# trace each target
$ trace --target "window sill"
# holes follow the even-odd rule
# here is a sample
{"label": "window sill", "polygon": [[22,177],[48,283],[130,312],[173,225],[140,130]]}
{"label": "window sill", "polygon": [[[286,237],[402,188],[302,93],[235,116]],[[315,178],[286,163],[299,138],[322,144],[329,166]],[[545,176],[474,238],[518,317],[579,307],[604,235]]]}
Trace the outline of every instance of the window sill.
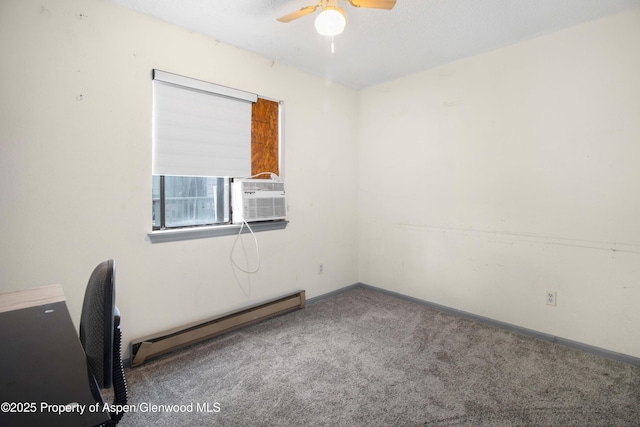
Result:
{"label": "window sill", "polygon": [[[225,225],[198,227],[177,229],[161,230],[153,231],[147,234],[151,243],[161,243],[186,240],[233,235],[237,235],[241,227],[239,224],[226,224]],[[267,231],[285,229],[289,221],[285,220],[254,222],[249,224],[253,232]],[[250,232],[246,224],[242,229],[242,234]]]}

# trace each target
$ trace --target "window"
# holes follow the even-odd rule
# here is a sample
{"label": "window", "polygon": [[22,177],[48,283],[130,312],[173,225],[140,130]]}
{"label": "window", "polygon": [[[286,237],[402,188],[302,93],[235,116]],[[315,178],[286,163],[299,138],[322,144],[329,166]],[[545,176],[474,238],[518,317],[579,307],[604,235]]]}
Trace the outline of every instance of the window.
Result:
{"label": "window", "polygon": [[192,226],[220,224],[229,222],[229,211],[228,207],[229,193],[228,179],[216,177],[164,176],[155,175],[153,179],[153,227],[157,229]]}
{"label": "window", "polygon": [[229,88],[160,71],[153,70],[153,133],[152,220],[153,230],[162,230],[231,224],[232,217],[229,192],[230,177],[247,177],[266,172],[279,173],[279,113],[280,103],[260,98],[252,94]]}

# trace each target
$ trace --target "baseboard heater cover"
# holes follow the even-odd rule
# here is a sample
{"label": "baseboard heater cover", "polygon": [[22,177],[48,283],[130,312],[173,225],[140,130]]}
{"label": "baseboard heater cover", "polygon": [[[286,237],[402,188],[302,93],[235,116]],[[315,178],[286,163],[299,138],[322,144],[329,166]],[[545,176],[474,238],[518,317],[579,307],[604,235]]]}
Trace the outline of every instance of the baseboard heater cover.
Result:
{"label": "baseboard heater cover", "polygon": [[289,312],[304,308],[305,304],[305,290],[294,293],[215,318],[163,332],[156,335],[139,339],[131,342],[131,367],[139,366],[149,359],[160,355],[222,334],[246,326]]}

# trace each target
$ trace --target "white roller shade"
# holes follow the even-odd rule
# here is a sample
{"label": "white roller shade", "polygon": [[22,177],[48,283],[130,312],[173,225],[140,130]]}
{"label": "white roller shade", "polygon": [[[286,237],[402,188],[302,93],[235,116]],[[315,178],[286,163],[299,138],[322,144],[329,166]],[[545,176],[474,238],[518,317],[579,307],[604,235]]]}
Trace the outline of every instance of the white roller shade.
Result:
{"label": "white roller shade", "polygon": [[160,175],[246,177],[251,175],[251,103],[257,100],[256,95],[225,87],[160,71],[154,69],[153,92],[153,151],[152,174]]}

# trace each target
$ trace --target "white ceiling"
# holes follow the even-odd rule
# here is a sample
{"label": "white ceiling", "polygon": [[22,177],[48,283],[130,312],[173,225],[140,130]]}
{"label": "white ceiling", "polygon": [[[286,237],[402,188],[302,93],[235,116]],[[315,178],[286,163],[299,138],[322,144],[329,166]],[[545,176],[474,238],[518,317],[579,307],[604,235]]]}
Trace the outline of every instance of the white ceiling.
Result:
{"label": "white ceiling", "polygon": [[319,11],[286,24],[277,22],[276,18],[297,10],[304,6],[316,4],[318,0],[107,0],[211,37],[217,40],[252,51],[280,63],[286,64],[341,84],[357,89],[428,69],[451,61],[475,55],[568,27],[631,9],[640,7],[640,0],[398,0],[394,9],[388,10],[355,8],[343,0],[337,2],[346,10],[347,26],[343,33],[335,37],[335,53],[331,54],[331,39],[316,34],[314,20]]}

